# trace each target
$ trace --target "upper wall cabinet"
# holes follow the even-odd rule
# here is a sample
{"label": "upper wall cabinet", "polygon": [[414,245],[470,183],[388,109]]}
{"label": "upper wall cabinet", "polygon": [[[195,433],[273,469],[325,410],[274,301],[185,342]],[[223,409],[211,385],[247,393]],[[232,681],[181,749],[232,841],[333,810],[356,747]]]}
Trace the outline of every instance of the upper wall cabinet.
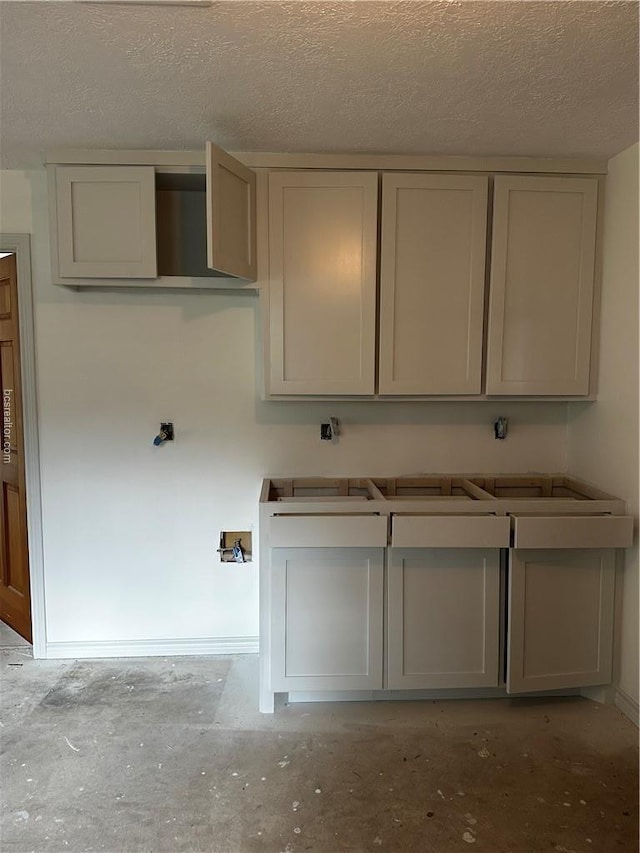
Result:
{"label": "upper wall cabinet", "polygon": [[307,395],[373,395],[375,388],[377,198],[378,178],[376,173],[358,172],[274,172],[269,175],[269,271],[267,372],[270,394]]}
{"label": "upper wall cabinet", "polygon": [[230,287],[239,282],[256,281],[255,174],[225,152],[208,142],[205,169],[200,166],[170,166],[148,165],[54,165],[50,167],[50,202],[52,271],[54,283],[78,286],[99,286]]}
{"label": "upper wall cabinet", "polygon": [[[268,388],[271,395],[374,395],[377,332],[376,307],[377,205],[378,175],[365,172],[277,172],[269,175],[269,261]],[[382,180],[382,220],[379,325],[379,394],[388,395],[480,394],[481,390],[482,346],[488,178],[481,176],[384,174]]]}
{"label": "upper wall cabinet", "polygon": [[[376,394],[380,397],[486,399],[492,396],[574,398],[589,396],[597,227],[598,177],[498,175],[494,178],[492,249],[489,274],[486,254],[490,207],[490,175],[386,172],[381,175],[382,198],[376,238],[376,174],[368,172],[279,172],[269,175],[268,315],[266,387],[268,396],[362,396]],[[379,262],[379,297],[375,302],[375,255]],[[374,362],[377,354],[377,378],[374,382]]]}
{"label": "upper wall cabinet", "polygon": [[383,174],[380,292],[379,394],[398,395],[480,394],[481,385],[488,177],[431,174]]}
{"label": "upper wall cabinet", "polygon": [[153,167],[115,166],[111,167],[72,166],[57,168],[55,174],[55,194],[57,222],[58,268],[59,277],[136,278],[153,278],[157,276],[156,241],[155,184]]}
{"label": "upper wall cabinet", "polygon": [[589,391],[597,204],[597,180],[592,178],[500,176],[495,178],[493,242],[491,268],[487,377],[486,392],[491,395],[587,395]]}

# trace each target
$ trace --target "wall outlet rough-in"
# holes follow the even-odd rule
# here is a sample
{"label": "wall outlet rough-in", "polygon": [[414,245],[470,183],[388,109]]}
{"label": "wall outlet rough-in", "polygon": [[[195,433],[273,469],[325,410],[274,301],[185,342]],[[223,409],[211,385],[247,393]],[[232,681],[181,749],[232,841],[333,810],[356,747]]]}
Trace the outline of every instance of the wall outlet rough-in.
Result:
{"label": "wall outlet rough-in", "polygon": [[248,562],[252,561],[252,534],[248,531],[221,531],[218,551],[221,562]]}

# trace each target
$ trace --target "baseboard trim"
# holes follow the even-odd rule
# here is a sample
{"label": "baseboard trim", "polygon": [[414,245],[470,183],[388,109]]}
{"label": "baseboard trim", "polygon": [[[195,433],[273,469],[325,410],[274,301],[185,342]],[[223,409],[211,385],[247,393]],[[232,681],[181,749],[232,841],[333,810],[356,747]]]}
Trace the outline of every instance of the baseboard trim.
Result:
{"label": "baseboard trim", "polygon": [[640,704],[632,698],[624,691],[617,687],[615,695],[615,704],[618,708],[636,727],[640,727]]}
{"label": "baseboard trim", "polygon": [[186,656],[242,654],[257,653],[259,649],[259,637],[225,637],[219,638],[147,640],[104,641],[86,642],[47,642],[45,659],[120,658],[158,656]]}

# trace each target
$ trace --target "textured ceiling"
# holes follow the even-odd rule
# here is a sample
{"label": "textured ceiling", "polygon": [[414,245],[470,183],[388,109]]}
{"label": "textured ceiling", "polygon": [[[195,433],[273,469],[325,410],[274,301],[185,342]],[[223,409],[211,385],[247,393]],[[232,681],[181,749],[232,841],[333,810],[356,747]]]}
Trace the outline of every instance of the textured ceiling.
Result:
{"label": "textured ceiling", "polygon": [[70,2],[0,2],[0,145],[4,167],[23,167],[43,162],[44,152],[53,147],[108,147],[202,149],[207,138],[231,150],[611,157],[638,139],[638,2],[523,2],[443,2],[367,2],[243,2],[237,0],[200,7],[93,5]]}

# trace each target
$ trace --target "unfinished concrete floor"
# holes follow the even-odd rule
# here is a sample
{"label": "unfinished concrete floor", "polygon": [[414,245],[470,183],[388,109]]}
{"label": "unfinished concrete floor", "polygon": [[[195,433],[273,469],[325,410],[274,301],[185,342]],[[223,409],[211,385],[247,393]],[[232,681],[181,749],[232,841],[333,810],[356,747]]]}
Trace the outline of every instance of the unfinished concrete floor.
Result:
{"label": "unfinished concrete floor", "polygon": [[211,853],[381,851],[437,853],[471,850],[490,853],[629,853],[638,849],[638,731],[617,709],[582,699],[351,703],[284,706],[272,718],[257,713],[257,656],[48,662],[32,660],[29,647],[2,649],[2,850],[7,852],[108,851],[112,853],[207,851]]}

